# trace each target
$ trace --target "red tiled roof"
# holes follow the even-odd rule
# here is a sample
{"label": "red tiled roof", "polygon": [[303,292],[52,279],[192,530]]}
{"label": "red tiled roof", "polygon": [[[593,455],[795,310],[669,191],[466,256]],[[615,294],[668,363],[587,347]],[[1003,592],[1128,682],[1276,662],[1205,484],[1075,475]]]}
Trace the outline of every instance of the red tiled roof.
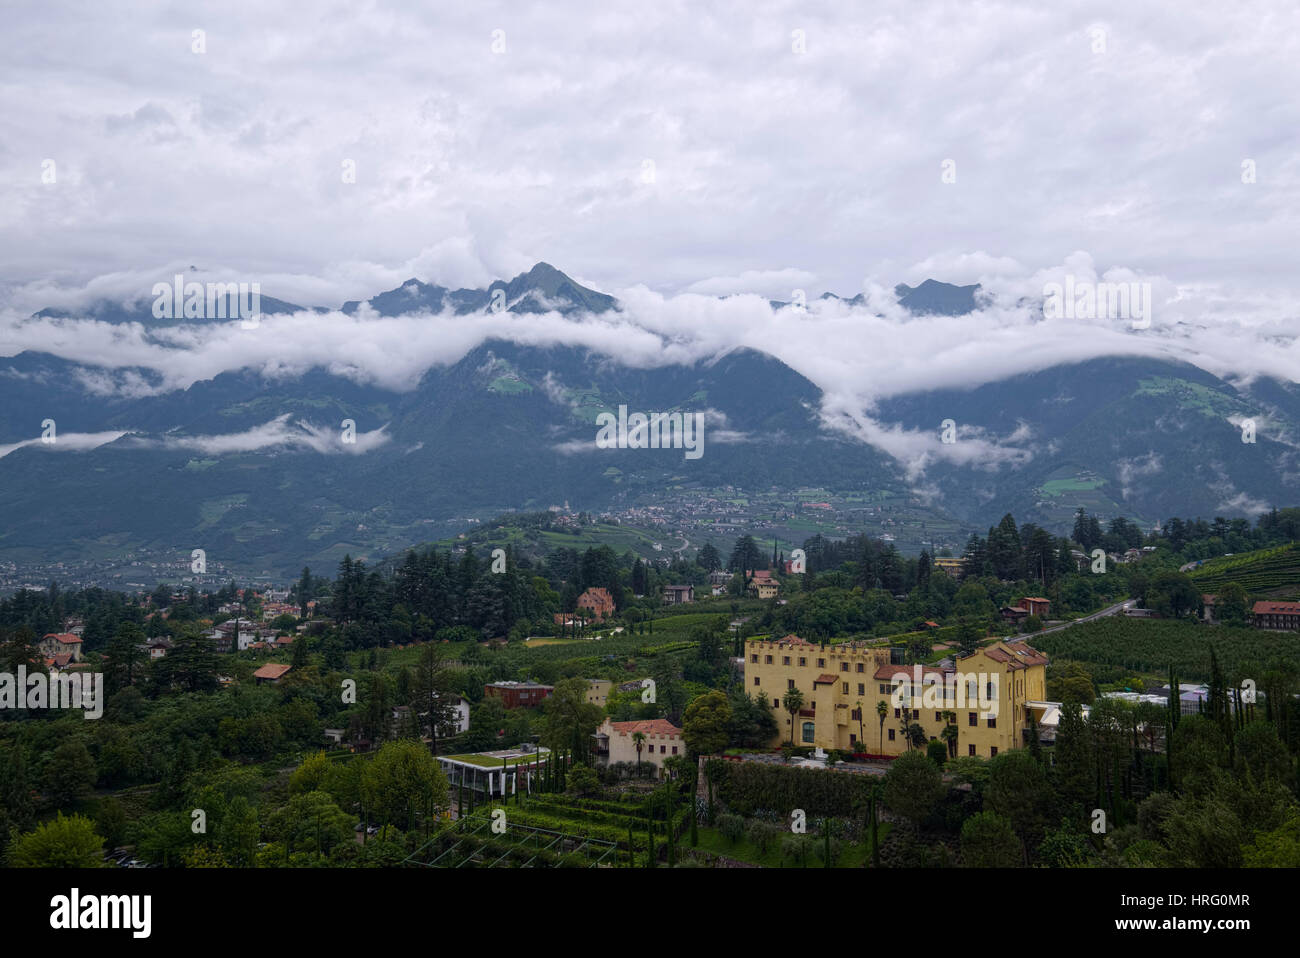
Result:
{"label": "red tiled roof", "polygon": [[267,663],[253,673],[254,678],[275,680],[281,678],[290,670],[292,666],[287,664],[283,664]]}
{"label": "red tiled roof", "polygon": [[62,644],[82,644],[83,640],[74,634],[68,633],[49,633],[44,636],[44,639],[53,638]]}
{"label": "red tiled roof", "polygon": [[837,677],[833,674],[827,673],[823,673],[815,680],[814,684],[818,684],[823,683],[832,684],[837,681]]}
{"label": "red tiled roof", "polygon": [[998,644],[982,650],[992,660],[1005,663],[1013,670],[1039,665],[1047,665],[1049,661],[1046,655],[1022,643],[1018,643],[1014,648]]}
{"label": "red tiled roof", "polygon": [[655,719],[623,722],[613,722],[609,723],[613,731],[620,735],[629,736],[638,732],[648,735],[655,734],[673,736],[680,736],[683,731],[664,719]]}
{"label": "red tiled roof", "polygon": [[1277,614],[1296,615],[1300,614],[1300,603],[1286,602],[1257,601],[1254,605],[1252,610],[1254,614]]}
{"label": "red tiled roof", "polygon": [[785,644],[809,646],[811,647],[813,643],[803,639],[796,635],[790,634],[778,640],[778,644]]}

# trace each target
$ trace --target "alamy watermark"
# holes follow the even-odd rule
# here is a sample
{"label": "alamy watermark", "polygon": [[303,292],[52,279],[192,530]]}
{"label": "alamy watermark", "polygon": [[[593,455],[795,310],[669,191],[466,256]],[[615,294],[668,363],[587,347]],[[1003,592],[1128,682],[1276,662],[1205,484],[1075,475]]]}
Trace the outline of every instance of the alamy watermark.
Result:
{"label": "alamy watermark", "polygon": [[893,688],[891,699],[893,707],[930,710],[961,709],[976,706],[985,718],[996,718],[999,712],[998,701],[1000,678],[998,673],[970,673],[956,672],[940,674],[935,672],[925,673],[918,664],[911,672],[899,671],[890,678]]}
{"label": "alamy watermark", "polygon": [[619,405],[617,416],[610,412],[601,412],[595,419],[599,428],[596,440],[597,448],[640,449],[684,449],[686,460],[698,459],[703,455],[704,417],[703,412],[689,413],[628,413],[626,405]]}
{"label": "alamy watermark", "polygon": [[1093,319],[1102,318],[1130,320],[1134,329],[1149,329],[1152,313],[1152,297],[1151,284],[1146,282],[1100,283],[1089,281],[1076,281],[1074,276],[1067,273],[1064,284],[1049,281],[1043,288],[1043,312],[1047,319]]}
{"label": "alamy watermark", "polygon": [[34,671],[28,674],[26,665],[19,665],[16,674],[7,672],[0,673],[0,709],[82,709],[86,720],[102,718],[104,705],[104,678],[102,673],[82,672],[54,672]]}
{"label": "alamy watermark", "polygon": [[156,283],[152,288],[153,301],[152,314],[156,319],[241,319],[245,327],[251,328],[257,326],[260,318],[260,283],[210,283],[186,282],[183,274],[176,274],[172,283]]}
{"label": "alamy watermark", "polygon": [[51,912],[49,923],[53,930],[130,930],[135,939],[149,938],[151,933],[151,894],[109,895],[81,894],[79,888],[73,887],[67,895],[56,895],[50,899]]}

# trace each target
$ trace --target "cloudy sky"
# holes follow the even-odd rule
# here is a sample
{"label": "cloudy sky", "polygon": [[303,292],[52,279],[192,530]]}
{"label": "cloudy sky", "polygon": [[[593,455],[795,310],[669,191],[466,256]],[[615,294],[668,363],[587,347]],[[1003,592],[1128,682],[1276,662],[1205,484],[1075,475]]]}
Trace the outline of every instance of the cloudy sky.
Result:
{"label": "cloudy sky", "polygon": [[[1124,352],[1187,358],[1220,375],[1300,375],[1295,262],[1300,226],[1300,7],[1288,1],[1240,3],[1227,14],[1210,4],[881,2],[868,5],[792,3],[385,4],[141,3],[47,3],[8,13],[0,45],[0,238],[0,355],[40,348],[107,369],[99,389],[139,388],[112,368],[139,365],[163,370],[175,387],[240,366],[284,374],[316,364],[404,389],[431,363],[454,360],[489,331],[537,341],[584,342],[641,364],[688,359],[742,344],[771,350],[850,406],[913,387],[968,383],[1093,355]],[[542,260],[622,300],[623,320],[499,317],[478,323],[305,316],[267,322],[258,338],[231,326],[179,330],[170,339],[88,323],[31,323],[39,308],[145,296],[154,282],[192,264],[213,275],[260,282],[263,294],[324,307],[375,294],[413,276],[450,286],[483,286]],[[1137,333],[1126,322],[1048,321],[1024,301],[1066,276],[1150,281],[1156,298],[1152,329]],[[983,284],[991,299],[975,318],[916,320],[900,312],[889,290],[927,278]],[[868,294],[867,308],[772,312],[765,298],[789,299],[794,289]]]}
{"label": "cloudy sky", "polygon": [[[8,12],[0,47],[2,273],[8,288],[37,282],[84,283],[96,276],[179,261],[273,278],[283,298],[334,305],[412,276],[474,286],[545,260],[598,287],[788,294],[791,287],[857,293],[868,276],[886,285],[932,276],[956,282],[1057,265],[1075,250],[1088,251],[1101,271],[1120,266],[1248,300],[1291,294],[1300,195],[1300,8],[1287,0],[1237,4],[1229,16],[1213,4],[1104,2],[1035,4],[952,2],[812,3],[329,4],[42,2]],[[1255,161],[1256,183],[1242,184],[1243,161]],[[943,161],[954,161],[956,182],[941,182]],[[44,161],[53,159],[56,183],[42,182]],[[355,184],[342,181],[346,160],[355,162]]]}

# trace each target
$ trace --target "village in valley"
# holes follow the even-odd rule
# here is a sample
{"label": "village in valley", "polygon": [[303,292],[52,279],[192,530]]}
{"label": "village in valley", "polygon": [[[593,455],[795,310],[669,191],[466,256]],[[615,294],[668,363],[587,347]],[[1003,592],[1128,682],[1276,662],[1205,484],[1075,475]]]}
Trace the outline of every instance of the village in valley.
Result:
{"label": "village in valley", "polygon": [[[444,867],[795,867],[1176,865],[1226,853],[1235,866],[1265,860],[1269,827],[1285,828],[1300,730],[1294,707],[1300,679],[1285,663],[1300,641],[1300,516],[1293,509],[1264,515],[1254,527],[1178,519],[1146,532],[1119,518],[1106,527],[1080,509],[1073,536],[1053,536],[1009,516],[953,553],[906,556],[878,536],[810,537],[798,546],[741,534],[724,553],[711,542],[655,560],[604,546],[531,553],[492,545],[490,529],[450,549],[413,549],[377,570],[347,556],[331,578],[307,570],[281,587],[166,585],[139,592],[19,590],[0,603],[5,662],[65,675],[92,670],[107,681],[108,707],[99,722],[68,713],[0,713],[7,788],[0,792],[10,861],[23,861],[30,843],[78,840],[88,860],[134,867],[357,865]],[[1177,790],[1182,775],[1240,790],[1242,773],[1277,804],[1275,817],[1246,825],[1230,851],[1201,849],[1143,823],[1154,802],[1193,814],[1202,797]],[[204,811],[205,831],[181,827],[195,809]],[[1033,800],[1007,802],[1004,779]],[[1264,801],[1255,791],[1221,801]]]}

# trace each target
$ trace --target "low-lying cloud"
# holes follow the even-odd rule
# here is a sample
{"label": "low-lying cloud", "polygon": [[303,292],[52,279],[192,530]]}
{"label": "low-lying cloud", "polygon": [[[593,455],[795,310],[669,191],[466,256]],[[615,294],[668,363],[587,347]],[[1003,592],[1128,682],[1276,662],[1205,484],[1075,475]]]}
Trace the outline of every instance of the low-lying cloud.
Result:
{"label": "low-lying cloud", "polygon": [[[824,390],[821,413],[825,425],[885,450],[918,475],[934,460],[991,468],[1028,461],[1024,435],[988,436],[962,431],[960,443],[943,444],[934,433],[915,433],[875,420],[875,405],[890,396],[941,388],[970,388],[1025,373],[1106,356],[1140,356],[1191,363],[1218,376],[1245,383],[1262,374],[1293,381],[1300,377],[1300,319],[1276,303],[1245,300],[1230,306],[1219,293],[1182,287],[1163,277],[1140,276],[1124,269],[1097,270],[1088,254],[1079,251],[1058,267],[1033,270],[983,255],[966,258],[995,272],[959,278],[981,281],[985,294],[977,311],[963,316],[914,315],[902,308],[888,286],[869,277],[863,283],[865,304],[810,297],[806,308],[772,306],[766,295],[665,295],[641,286],[615,291],[620,309],[600,314],[424,313],[384,318],[365,306],[353,314],[309,311],[265,315],[254,329],[237,321],[181,324],[162,328],[73,316],[66,318],[0,317],[0,356],[28,350],[49,353],[80,365],[75,375],[90,396],[166,394],[229,371],[250,370],[272,380],[292,379],[316,367],[346,379],[400,393],[414,389],[427,369],[454,363],[483,341],[497,338],[528,346],[583,347],[610,361],[641,369],[711,360],[741,347],[771,353]],[[1080,282],[1149,281],[1154,291],[1151,327],[1138,330],[1125,318],[1045,319],[1041,306],[1043,286],[1068,274]],[[282,444],[330,447],[309,425],[280,419],[242,437],[204,437],[201,441],[218,450]],[[542,385],[552,400],[565,403],[565,385],[553,379]]]}

